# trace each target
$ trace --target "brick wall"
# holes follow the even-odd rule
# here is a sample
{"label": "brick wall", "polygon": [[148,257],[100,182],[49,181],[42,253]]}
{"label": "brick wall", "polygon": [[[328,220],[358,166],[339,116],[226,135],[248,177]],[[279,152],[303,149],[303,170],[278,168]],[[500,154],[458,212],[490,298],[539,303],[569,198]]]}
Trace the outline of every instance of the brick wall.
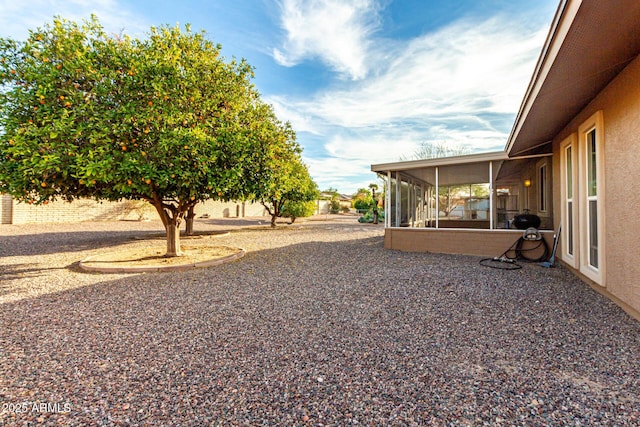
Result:
{"label": "brick wall", "polygon": [[246,217],[257,216],[264,216],[268,214],[262,205],[258,203],[240,202],[222,202],[210,200],[202,203],[197,204],[195,209],[196,219],[206,214],[211,218]]}
{"label": "brick wall", "polygon": [[[148,202],[139,201],[99,202],[89,199],[79,199],[72,202],[57,201],[44,205],[32,205],[17,202],[7,195],[0,195],[0,219],[2,224],[16,224],[54,222],[98,221],[154,219],[158,217],[156,211]],[[208,201],[196,205],[196,218],[207,215],[211,218],[254,216],[263,216],[267,213],[260,204],[253,203]]]}
{"label": "brick wall", "polygon": [[12,212],[13,202],[12,198],[8,195],[4,194],[0,194],[0,224],[12,224]]}

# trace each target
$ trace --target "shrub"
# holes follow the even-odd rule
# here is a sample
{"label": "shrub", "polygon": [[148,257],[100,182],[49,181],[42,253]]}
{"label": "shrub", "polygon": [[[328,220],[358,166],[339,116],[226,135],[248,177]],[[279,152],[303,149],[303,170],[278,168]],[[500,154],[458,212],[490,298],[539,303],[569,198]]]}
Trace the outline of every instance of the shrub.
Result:
{"label": "shrub", "polygon": [[[373,221],[374,213],[373,215],[373,210],[368,210],[364,215],[359,218],[358,217],[358,222],[363,223],[372,223]],[[379,221],[383,221],[384,217],[384,211],[380,209],[378,211],[378,219]]]}
{"label": "shrub", "polygon": [[315,212],[317,207],[316,205],[316,201],[309,201],[305,202],[297,201],[287,201],[284,205],[282,212],[282,217],[288,217],[291,219],[291,223],[294,223],[296,218],[301,217],[307,217],[313,215]]}

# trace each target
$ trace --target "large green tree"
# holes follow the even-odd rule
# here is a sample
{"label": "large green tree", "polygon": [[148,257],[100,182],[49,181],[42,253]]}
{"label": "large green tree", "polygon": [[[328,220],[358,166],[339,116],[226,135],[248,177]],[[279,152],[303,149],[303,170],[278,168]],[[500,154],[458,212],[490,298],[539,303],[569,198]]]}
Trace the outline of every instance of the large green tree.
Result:
{"label": "large green tree", "polygon": [[271,216],[271,226],[275,228],[277,218],[289,213],[286,208],[288,204],[309,202],[316,199],[319,195],[317,185],[310,176],[306,165],[299,158],[279,159],[274,163],[280,165],[277,169],[281,171],[279,174],[274,174],[272,179],[268,184],[266,189],[259,198],[260,203],[262,204]]}
{"label": "large green tree", "polygon": [[221,47],[208,40],[203,33],[192,33],[189,28],[169,27],[152,28],[143,40],[107,35],[95,17],[83,25],[56,18],[52,24],[31,32],[24,43],[6,38],[0,40],[0,191],[9,193],[23,201],[42,203],[59,198],[70,201],[81,196],[102,200],[141,199],[153,204],[167,232],[167,256],[181,255],[179,227],[189,209],[201,200],[243,198],[250,192],[243,175],[254,169],[253,161],[266,141],[272,141],[273,125],[253,124],[256,117],[273,121],[271,116],[265,118],[254,113],[265,108],[251,82],[254,70],[244,61],[226,61],[220,54]]}
{"label": "large green tree", "polygon": [[299,213],[300,209],[295,204],[308,202],[317,198],[319,194],[317,187],[301,158],[302,149],[297,142],[295,133],[289,123],[284,123],[277,119],[272,107],[264,103],[257,102],[252,104],[246,111],[243,121],[247,137],[251,139],[251,144],[245,144],[245,151],[240,154],[245,160],[243,173],[236,175],[241,181],[240,187],[244,189],[243,197],[262,204],[271,217],[271,226],[275,228],[277,218],[291,214],[292,209]]}
{"label": "large green tree", "polygon": [[288,123],[282,123],[273,117],[273,113],[271,112],[265,115],[270,118],[263,122],[268,130],[262,133],[263,139],[263,148],[260,152],[259,159],[255,159],[252,163],[256,177],[253,189],[252,198],[263,205],[271,217],[271,226],[275,228],[277,219],[287,214],[287,205],[293,209],[295,204],[308,202],[316,199],[319,195],[317,184],[312,179],[306,166],[301,159],[301,149],[297,143],[295,133]]}

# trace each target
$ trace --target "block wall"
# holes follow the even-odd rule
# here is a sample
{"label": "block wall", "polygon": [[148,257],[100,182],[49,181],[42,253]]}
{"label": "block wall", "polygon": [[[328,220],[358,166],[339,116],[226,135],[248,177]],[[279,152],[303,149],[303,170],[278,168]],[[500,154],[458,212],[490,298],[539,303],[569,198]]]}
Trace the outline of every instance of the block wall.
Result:
{"label": "block wall", "polygon": [[[141,201],[98,202],[90,199],[81,199],[70,202],[58,201],[49,203],[45,205],[33,205],[18,202],[7,195],[0,195],[0,218],[2,224],[14,224],[58,222],[98,221],[121,220],[131,220],[154,219],[158,217],[155,210],[149,203]],[[196,205],[196,218],[206,216],[213,218],[259,216],[268,215],[262,205],[255,203],[207,201]]]}

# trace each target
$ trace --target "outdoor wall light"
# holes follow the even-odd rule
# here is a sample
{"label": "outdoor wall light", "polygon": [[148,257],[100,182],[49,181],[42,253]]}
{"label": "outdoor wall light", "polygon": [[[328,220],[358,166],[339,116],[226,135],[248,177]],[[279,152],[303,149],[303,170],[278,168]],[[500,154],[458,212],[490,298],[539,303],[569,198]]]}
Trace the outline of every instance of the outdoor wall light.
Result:
{"label": "outdoor wall light", "polygon": [[524,186],[527,187],[527,188],[531,186],[531,180],[529,179],[525,179],[524,182]]}

